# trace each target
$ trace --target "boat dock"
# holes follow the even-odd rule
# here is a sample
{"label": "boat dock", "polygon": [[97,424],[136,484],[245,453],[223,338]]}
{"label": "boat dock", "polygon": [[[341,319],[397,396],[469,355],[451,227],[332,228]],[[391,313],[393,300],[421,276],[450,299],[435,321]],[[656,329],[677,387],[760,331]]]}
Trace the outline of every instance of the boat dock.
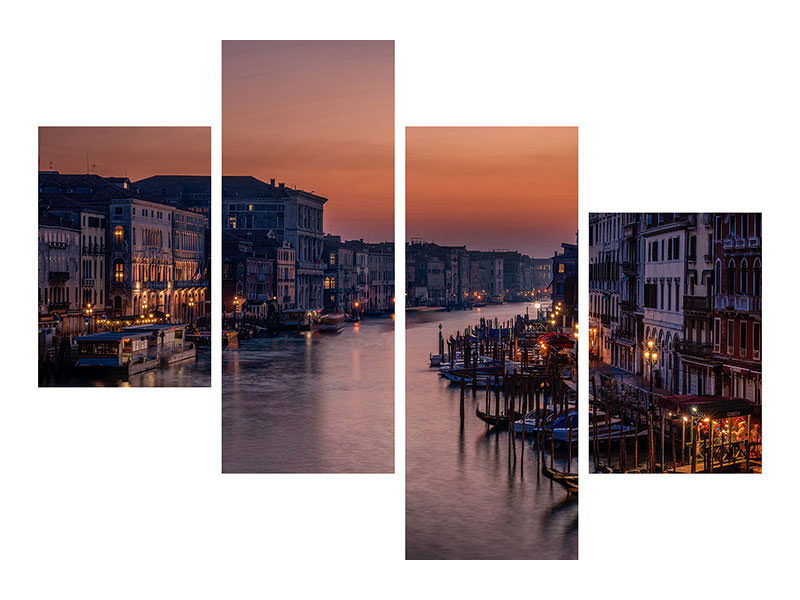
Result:
{"label": "boat dock", "polygon": [[[574,339],[557,332],[544,320],[532,320],[519,315],[514,319],[501,322],[482,319],[474,326],[468,327],[445,340],[440,325],[437,355],[430,355],[431,366],[440,365],[440,374],[459,387],[460,427],[463,432],[466,415],[465,402],[469,390],[476,403],[475,416],[487,424],[487,433],[507,432],[509,469],[516,465],[518,452],[522,457],[529,441],[539,457],[542,474],[564,487],[569,494],[578,494],[577,474],[570,471],[577,444],[577,386],[571,376],[575,373]],[[553,463],[557,448],[566,455],[566,473],[556,470]]]}
{"label": "boat dock", "polygon": [[761,437],[757,407],[744,399],[702,395],[668,395],[655,393],[637,386],[620,382],[606,374],[600,374],[599,386],[595,376],[591,381],[590,451],[597,472],[695,473],[700,472],[761,472]]}

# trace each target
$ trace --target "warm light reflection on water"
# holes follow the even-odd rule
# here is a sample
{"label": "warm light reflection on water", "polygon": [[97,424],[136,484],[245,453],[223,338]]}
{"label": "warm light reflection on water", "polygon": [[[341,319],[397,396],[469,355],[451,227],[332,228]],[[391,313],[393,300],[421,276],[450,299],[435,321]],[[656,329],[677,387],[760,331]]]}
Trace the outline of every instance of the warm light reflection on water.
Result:
{"label": "warm light reflection on water", "polygon": [[[438,324],[442,323],[443,335],[448,336],[478,322],[481,317],[504,320],[525,312],[526,305],[531,315],[536,313],[532,304],[485,306],[482,310],[407,314],[406,423],[407,493],[406,548],[409,559],[577,559],[577,502],[566,499],[566,490],[539,475],[539,462],[532,445],[527,441],[522,457],[521,442],[517,442],[517,464],[512,472],[508,467],[508,434],[487,434],[485,424],[475,417],[475,407],[485,405],[485,392],[478,392],[475,399],[467,392],[464,432],[459,431],[459,389],[450,386],[429,367],[429,354],[437,352]],[[556,452],[556,468],[566,469],[566,453]],[[577,458],[572,463],[573,472],[577,469]]]}
{"label": "warm light reflection on water", "polygon": [[369,319],[361,323],[348,323],[340,334],[292,333],[273,338],[242,340],[238,349],[224,349],[223,356],[223,472],[290,472],[351,473],[392,472],[394,441],[393,367],[394,331],[393,322],[387,319]]}

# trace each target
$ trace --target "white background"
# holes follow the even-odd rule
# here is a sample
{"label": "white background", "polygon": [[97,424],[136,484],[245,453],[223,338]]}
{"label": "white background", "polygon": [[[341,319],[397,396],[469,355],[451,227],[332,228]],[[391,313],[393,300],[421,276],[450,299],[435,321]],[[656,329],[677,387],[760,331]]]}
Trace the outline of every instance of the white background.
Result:
{"label": "white background", "polygon": [[[4,7],[2,119],[3,280],[2,392],[0,423],[0,595],[8,598],[405,597],[520,595],[547,597],[789,595],[797,553],[797,285],[798,161],[797,18],[791,3],[691,2],[463,3],[306,2],[172,3],[15,3]],[[396,335],[396,474],[379,476],[220,476],[220,362],[215,360],[212,389],[37,389],[35,356],[37,125],[212,125],[213,173],[220,173],[220,39],[396,39],[396,240],[404,240],[404,125],[577,125],[580,129],[580,226],[585,233],[590,211],[764,211],[764,474],[760,476],[586,476],[588,437],[581,440],[580,561],[473,564],[468,562],[404,561],[404,339]],[[397,255],[397,286],[402,290],[402,244]],[[587,278],[581,273],[581,306],[587,307]],[[219,223],[219,183],[215,180],[215,219]],[[581,236],[581,264],[587,264],[586,235]],[[218,312],[220,285],[214,286],[215,318]]]}

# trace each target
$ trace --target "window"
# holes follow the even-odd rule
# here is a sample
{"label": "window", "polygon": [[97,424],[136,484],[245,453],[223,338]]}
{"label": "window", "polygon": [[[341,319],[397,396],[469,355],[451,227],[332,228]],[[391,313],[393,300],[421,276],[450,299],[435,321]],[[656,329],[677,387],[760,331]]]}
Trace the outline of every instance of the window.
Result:
{"label": "window", "polygon": [[740,272],[740,278],[739,293],[746,295],[748,292],[748,278],[749,274],[748,265],[746,259],[743,259],[741,263]]}
{"label": "window", "polygon": [[124,281],[124,265],[122,260],[118,259],[115,260],[113,265],[114,267],[114,282],[120,282]]}
{"label": "window", "polygon": [[731,259],[728,264],[727,283],[727,294],[733,294],[735,290],[736,268],[733,259]]}
{"label": "window", "polygon": [[564,273],[565,271],[565,264],[563,263],[559,263],[558,270],[559,273]]}
{"label": "window", "polygon": [[734,346],[734,323],[731,319],[727,323],[728,327],[727,328],[727,338],[726,342],[727,348],[727,353],[732,355]]}
{"label": "window", "polygon": [[715,264],[714,273],[714,292],[718,293],[722,290],[721,281],[721,261],[718,259]]}
{"label": "window", "polygon": [[743,320],[740,324],[740,336],[739,340],[740,356],[745,358],[747,351],[747,322]]}
{"label": "window", "polygon": [[761,296],[761,265],[759,260],[757,259],[754,265],[753,286],[753,296]]}
{"label": "window", "polygon": [[722,221],[720,215],[715,218],[715,224],[714,237],[715,241],[721,240],[722,236]]}
{"label": "window", "polygon": [[752,343],[753,347],[753,359],[760,359],[760,323],[753,323],[753,339]]}
{"label": "window", "polygon": [[123,239],[123,227],[121,226],[116,226],[114,231],[114,235],[115,243],[119,244],[122,243]]}

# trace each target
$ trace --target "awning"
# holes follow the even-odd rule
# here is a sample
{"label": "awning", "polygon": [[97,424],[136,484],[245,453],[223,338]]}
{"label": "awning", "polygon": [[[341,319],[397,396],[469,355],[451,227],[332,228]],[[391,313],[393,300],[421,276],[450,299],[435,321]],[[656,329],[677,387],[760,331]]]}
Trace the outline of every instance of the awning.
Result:
{"label": "awning", "polygon": [[680,415],[695,418],[704,418],[719,419],[751,415],[754,411],[754,405],[745,399],[705,395],[681,395],[661,397],[657,399],[659,406]]}

